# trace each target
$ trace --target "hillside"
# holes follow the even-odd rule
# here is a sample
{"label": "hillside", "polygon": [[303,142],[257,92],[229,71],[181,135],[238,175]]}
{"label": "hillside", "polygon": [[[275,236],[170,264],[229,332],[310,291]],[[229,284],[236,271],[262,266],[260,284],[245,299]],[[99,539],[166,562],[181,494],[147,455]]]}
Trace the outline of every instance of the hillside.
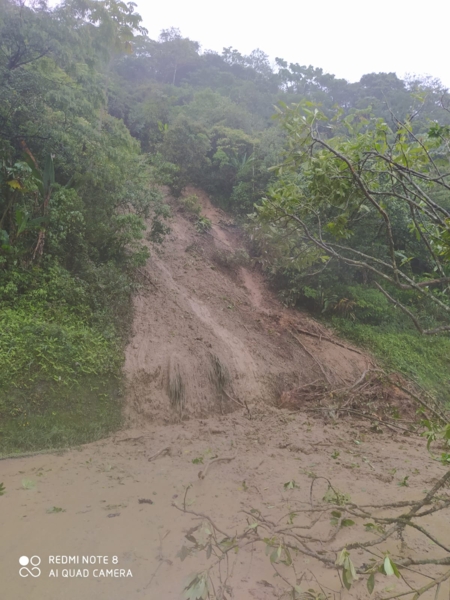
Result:
{"label": "hillside", "polygon": [[[310,317],[283,307],[269,289],[262,275],[245,259],[243,236],[236,224],[197,190],[188,190],[200,197],[202,215],[211,220],[211,229],[205,233],[197,232],[191,214],[171,199],[173,212],[172,231],[163,248],[140,272],[142,287],[134,299],[133,335],[126,351],[125,371],[128,379],[126,409],[130,426],[110,438],[71,450],[6,460],[0,463],[5,491],[1,525],[4,538],[12,541],[0,549],[0,573],[5,597],[78,600],[81,594],[101,600],[160,598],[178,600],[193,573],[201,573],[212,564],[202,552],[191,554],[189,549],[209,517],[220,535],[236,535],[257,517],[268,519],[265,526],[304,514],[300,526],[310,528],[314,537],[330,540],[322,547],[328,551],[371,534],[354,527],[334,533],[327,514],[334,506],[320,500],[330,494],[327,481],[357,504],[393,503],[420,497],[446,470],[423,451],[425,444],[408,424],[408,414],[414,414],[407,400],[391,388],[370,408],[371,420],[359,420],[344,411],[338,419],[331,409],[322,414],[307,411],[318,406],[306,392],[321,383],[333,388],[352,387],[373,364],[371,357],[349,347]],[[226,586],[226,595],[215,597],[263,600],[284,598],[293,574],[287,564],[271,564],[261,543],[243,538],[243,546],[222,572],[210,571],[215,585]],[[295,555],[300,598],[368,598],[364,576],[343,596],[336,570],[306,556]],[[102,578],[90,564],[87,575],[66,579],[60,565],[59,577],[51,578],[47,555],[117,556],[117,567],[132,572],[132,578]],[[440,549],[426,541],[417,530],[409,529],[401,539],[392,538],[387,545],[395,560],[440,557]],[[8,576],[16,571],[18,555],[41,555],[43,577],[23,579]],[[432,514],[426,521],[427,530],[444,540],[450,537],[448,521]],[[378,575],[374,597],[382,599],[384,590],[401,593],[406,585],[397,579],[390,586]],[[308,526],[308,507],[313,498],[321,507],[318,520]],[[377,422],[374,411],[399,409],[398,418]],[[408,585],[423,585],[424,577],[407,572]],[[363,560],[361,549],[352,555],[359,570]],[[292,399],[303,404],[303,410],[293,412]],[[430,565],[427,576],[440,571]]]}
{"label": "hillside", "polygon": [[[172,27],[151,40],[134,3],[117,0],[0,0],[0,531],[0,594],[9,600],[179,600],[324,600],[417,598],[447,600],[450,577],[450,423],[450,93],[438,79],[368,72],[352,84],[319,68],[277,58],[274,65],[260,48],[245,56],[231,46],[216,54]],[[79,557],[92,556],[85,570],[64,570]]]}
{"label": "hillside", "polygon": [[[172,232],[159,256],[155,253],[141,272],[143,289],[135,298],[133,336],[126,352],[125,370],[128,380],[130,415],[159,422],[174,422],[183,418],[225,414],[245,405],[277,405],[285,392],[321,380],[333,387],[354,383],[369,366],[371,358],[358,352],[299,332],[304,330],[333,339],[332,334],[305,314],[285,308],[268,288],[261,273],[252,268],[240,230],[224,212],[212,206],[206,195],[191,189],[201,200],[201,213],[212,222],[211,231],[198,233],[181,203],[172,201],[175,216],[171,224]],[[179,388],[179,398],[170,397],[170,386]]]}

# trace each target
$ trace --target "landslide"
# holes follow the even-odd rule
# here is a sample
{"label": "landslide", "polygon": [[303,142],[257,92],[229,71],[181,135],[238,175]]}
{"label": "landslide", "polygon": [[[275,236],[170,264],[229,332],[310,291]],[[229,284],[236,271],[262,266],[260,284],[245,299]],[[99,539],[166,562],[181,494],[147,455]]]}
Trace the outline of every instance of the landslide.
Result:
{"label": "landslide", "polygon": [[132,338],[126,350],[125,372],[128,382],[126,413],[131,424],[147,420],[159,423],[170,423],[189,418],[228,413],[240,408],[261,404],[278,405],[294,390],[303,389],[318,382],[333,388],[348,386],[357,381],[373,362],[370,357],[336,340],[331,332],[305,314],[287,308],[280,303],[268,286],[261,273],[252,266],[246,251],[241,230],[223,211],[212,205],[207,195],[199,190],[188,189],[186,194],[196,194],[201,205],[201,215],[212,222],[208,232],[198,232],[194,224],[198,217],[186,210],[180,202],[169,198],[174,214],[170,235],[162,251],[155,253],[141,272],[143,287],[134,299],[134,318]]}
{"label": "landslide", "polygon": [[[99,600],[179,600],[192,576],[210,569],[216,557],[200,552],[185,555],[202,522],[211,519],[226,536],[248,531],[257,514],[288,529],[293,526],[323,546],[319,554],[365,538],[371,544],[380,531],[367,530],[365,518],[342,530],[333,524],[328,483],[356,505],[404,507],[406,502],[420,498],[442,478],[445,467],[426,450],[426,443],[404,419],[375,426],[371,421],[346,418],[314,419],[306,411],[291,411],[290,400],[308,403],[314,388],[344,388],[350,393],[362,380],[366,390],[376,383],[366,378],[372,359],[356,349],[343,348],[333,334],[303,314],[283,307],[272,294],[260,274],[245,261],[241,234],[231,220],[201,195],[202,211],[212,222],[210,233],[198,234],[193,218],[175,203],[171,237],[161,255],[155,255],[142,272],[142,289],[135,299],[134,333],[127,350],[128,394],[126,408],[131,427],[103,440],[65,451],[0,461],[0,481],[3,485],[0,527],[6,543],[0,546],[0,579],[5,599],[78,600],[83,597]],[[232,555],[226,575],[228,598],[263,600],[285,597],[294,570],[286,564],[272,564],[266,553],[266,543],[250,542]],[[375,548],[379,557],[388,550],[394,559],[438,560],[443,550],[433,539],[449,540],[450,524],[447,513],[432,507],[421,522],[434,538],[428,538],[412,527]],[[368,599],[367,577],[361,576],[348,593],[342,589],[340,574],[310,554],[295,554],[295,569],[306,598]],[[132,570],[133,578],[81,578],[49,577],[49,556],[115,556],[120,568]],[[429,564],[423,576],[408,569],[404,580],[377,575],[373,599],[406,592],[405,586],[419,587],[443,571]],[[20,556],[42,556],[42,578],[21,578],[18,574]],[[359,570],[366,568],[367,555],[355,548],[351,556]],[[443,600],[448,588],[442,587],[438,596],[433,588],[422,598]],[[314,503],[320,517],[311,525],[309,508]],[[222,575],[211,571],[215,585]]]}

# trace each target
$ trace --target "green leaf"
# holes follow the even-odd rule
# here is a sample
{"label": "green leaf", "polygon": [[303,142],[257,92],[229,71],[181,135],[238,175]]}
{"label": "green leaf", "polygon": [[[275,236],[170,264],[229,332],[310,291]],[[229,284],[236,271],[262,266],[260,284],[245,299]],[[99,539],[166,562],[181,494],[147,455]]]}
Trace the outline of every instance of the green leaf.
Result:
{"label": "green leaf", "polygon": [[187,547],[183,545],[179,552],[178,552],[176,556],[180,558],[181,561],[184,561],[191,553],[190,549]]}
{"label": "green leaf", "polygon": [[336,565],[340,566],[344,565],[344,564],[347,559],[349,555],[348,551],[344,548],[339,554],[336,560]]}
{"label": "green leaf", "polygon": [[390,576],[394,575],[394,571],[390,558],[387,556],[386,555],[383,565],[385,574],[388,576]]}
{"label": "green leaf", "polygon": [[291,480],[287,482],[283,486],[285,490],[292,489],[296,488],[297,486],[295,480]]}
{"label": "green leaf", "polygon": [[356,570],[353,563],[349,557],[349,564],[351,575],[353,580],[357,580],[358,578],[358,574],[357,576]]}
{"label": "green leaf", "polygon": [[25,489],[34,489],[36,485],[36,484],[33,480],[24,478],[21,483],[22,483],[22,487]]}
{"label": "green leaf", "polygon": [[396,565],[391,559],[390,561],[395,577],[400,578],[401,576],[397,566]]}
{"label": "green leaf", "polygon": [[49,509],[46,511],[48,514],[55,513],[65,512],[65,509],[59,507],[53,506],[53,507]]}
{"label": "green leaf", "polygon": [[347,590],[350,590],[352,582],[351,575],[349,571],[345,570],[343,570],[342,576],[344,585]]}
{"label": "green leaf", "polygon": [[276,548],[275,551],[274,549],[270,555],[270,562],[272,563],[276,563],[278,559],[278,555],[277,550]]}
{"label": "green leaf", "polygon": [[375,586],[375,573],[372,573],[369,578],[367,582],[367,588],[370,594],[372,594]]}
{"label": "green leaf", "polygon": [[345,519],[341,522],[341,526],[343,527],[347,527],[355,525],[355,522],[351,519]]}

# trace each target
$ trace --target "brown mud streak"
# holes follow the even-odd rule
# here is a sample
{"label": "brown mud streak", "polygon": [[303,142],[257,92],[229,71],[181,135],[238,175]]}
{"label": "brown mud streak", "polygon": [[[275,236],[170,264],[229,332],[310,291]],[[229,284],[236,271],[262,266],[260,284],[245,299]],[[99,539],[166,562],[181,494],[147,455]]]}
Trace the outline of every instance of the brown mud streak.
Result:
{"label": "brown mud streak", "polygon": [[[296,326],[316,330],[319,326],[306,316],[283,306],[268,288],[261,274],[246,267],[224,269],[214,263],[214,252],[230,253],[242,246],[240,233],[227,215],[212,205],[205,194],[196,190],[187,190],[198,194],[202,207],[202,214],[212,221],[210,234],[198,234],[188,217],[174,206],[175,216],[171,234],[161,257],[154,254],[145,269],[148,278],[156,284],[135,298],[134,336],[126,352],[125,372],[129,381],[128,415],[134,422],[143,418],[158,422],[173,422],[180,417],[168,395],[168,367],[171,355],[176,354],[184,387],[185,399],[182,418],[199,417],[235,410],[239,405],[230,401],[214,382],[213,361],[222,365],[226,380],[225,391],[241,402],[275,404],[287,388],[296,387],[323,377],[323,364],[329,381],[337,384],[354,382],[367,367],[367,358],[324,341],[299,334],[303,343],[297,343],[288,332]],[[328,339],[333,334],[326,332]]]}

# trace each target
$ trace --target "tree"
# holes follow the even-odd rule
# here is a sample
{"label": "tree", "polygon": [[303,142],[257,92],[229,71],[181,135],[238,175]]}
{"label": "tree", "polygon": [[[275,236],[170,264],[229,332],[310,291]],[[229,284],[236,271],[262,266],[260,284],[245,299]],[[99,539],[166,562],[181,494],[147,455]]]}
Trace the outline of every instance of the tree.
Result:
{"label": "tree", "polygon": [[193,67],[198,60],[199,44],[187,38],[183,38],[179,30],[175,28],[167,30],[162,30],[159,39],[159,44],[155,46],[154,55],[153,53],[155,67],[156,77],[161,81],[175,85],[181,81],[189,69]]}
{"label": "tree", "polygon": [[208,167],[210,162],[207,156],[210,149],[210,141],[206,130],[202,125],[192,121],[185,117],[180,115],[165,133],[163,142],[161,146],[161,151],[164,159],[178,166],[178,171],[171,186],[172,193],[177,196],[181,194],[182,190],[190,183],[195,183],[202,180],[204,169]]}
{"label": "tree", "polygon": [[[430,335],[450,331],[450,142],[448,128],[433,124],[424,135],[416,135],[410,122],[396,121],[393,129],[382,119],[375,119],[368,113],[356,113],[347,117],[338,114],[332,121],[317,109],[305,103],[280,109],[280,118],[288,137],[284,161],[278,168],[278,179],[257,211],[260,225],[268,224],[296,240],[297,252],[303,255],[305,272],[316,269],[323,262],[322,270],[331,269],[338,262],[354,273],[360,273],[364,281],[374,286],[391,302],[410,318],[419,332]],[[426,311],[433,313],[437,321],[433,326],[427,327]]]}

